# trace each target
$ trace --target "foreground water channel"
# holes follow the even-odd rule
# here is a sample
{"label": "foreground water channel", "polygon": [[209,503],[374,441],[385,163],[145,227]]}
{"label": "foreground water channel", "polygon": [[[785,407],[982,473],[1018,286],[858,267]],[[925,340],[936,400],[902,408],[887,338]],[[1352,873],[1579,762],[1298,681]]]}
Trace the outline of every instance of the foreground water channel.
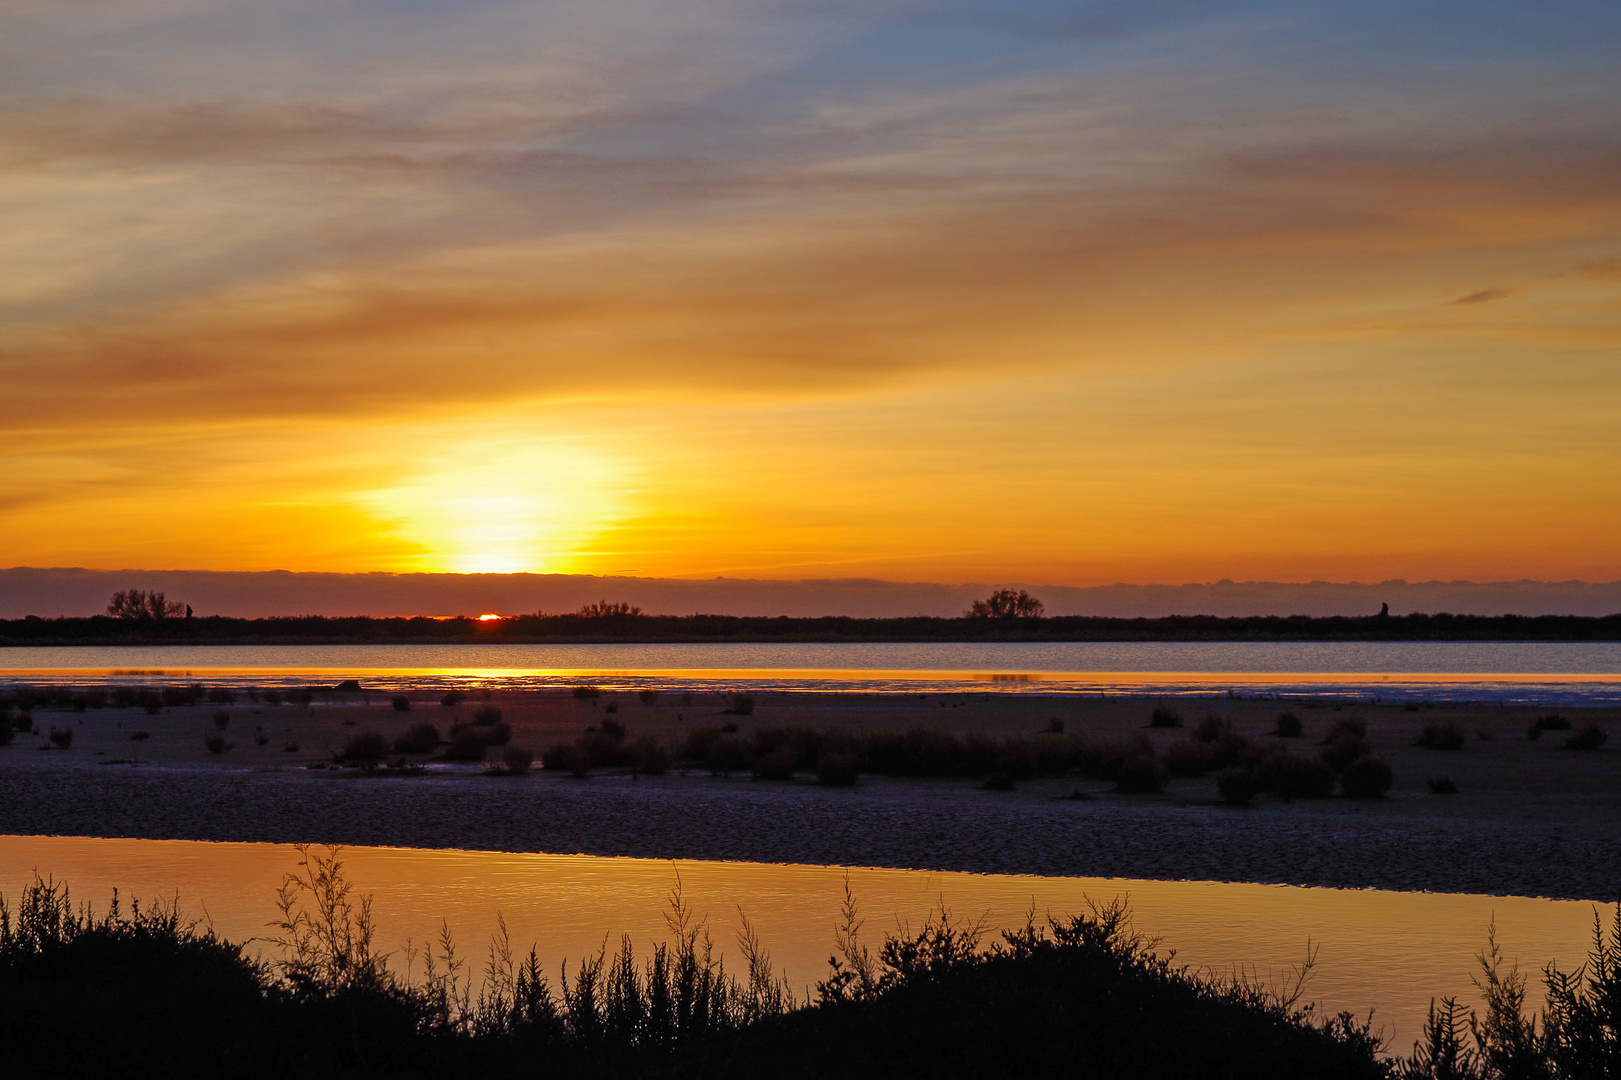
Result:
{"label": "foreground water channel", "polygon": [[[1083,912],[1088,902],[1128,898],[1138,929],[1156,937],[1184,964],[1225,973],[1240,970],[1279,986],[1312,944],[1319,953],[1304,996],[1329,1011],[1373,1012],[1397,1053],[1409,1050],[1433,996],[1453,994],[1472,1001],[1471,974],[1491,923],[1505,952],[1533,972],[1550,962],[1571,970],[1583,960],[1593,927],[1594,904],[1573,901],[1223,883],[965,874],[884,869],[386,848],[349,848],[341,856],[357,891],[373,894],[380,941],[403,970],[406,943],[422,944],[448,925],[471,971],[479,968],[500,914],[517,945],[535,944],[554,982],[562,960],[614,949],[627,933],[642,952],[667,936],[663,915],[678,880],[686,898],[708,922],[719,952],[735,958],[739,913],[746,915],[770,950],[774,963],[802,993],[825,973],[846,880],[858,901],[870,945],[898,925],[917,927],[943,902],[957,917],[984,920],[992,931],[1023,924],[1027,914]],[[123,898],[172,899],[234,941],[260,939],[253,948],[267,950],[276,889],[299,855],[286,845],[0,835],[0,892],[13,902],[35,873],[69,884],[76,900],[103,910],[116,887]]]}

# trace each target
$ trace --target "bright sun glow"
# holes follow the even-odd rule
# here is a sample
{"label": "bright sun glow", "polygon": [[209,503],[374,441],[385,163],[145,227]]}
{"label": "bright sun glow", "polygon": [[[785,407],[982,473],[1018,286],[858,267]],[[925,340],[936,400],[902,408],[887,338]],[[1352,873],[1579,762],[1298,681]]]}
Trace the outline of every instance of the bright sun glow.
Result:
{"label": "bright sun glow", "polygon": [[602,531],[624,516],[621,468],[575,444],[525,440],[515,436],[465,441],[449,452],[424,461],[421,470],[398,486],[365,492],[360,499],[371,514],[392,522],[399,537],[422,551],[414,561],[421,571],[475,573],[566,572]]}
{"label": "bright sun glow", "polygon": [[478,621],[485,622],[499,621],[503,618],[499,614],[486,614],[478,615]]}

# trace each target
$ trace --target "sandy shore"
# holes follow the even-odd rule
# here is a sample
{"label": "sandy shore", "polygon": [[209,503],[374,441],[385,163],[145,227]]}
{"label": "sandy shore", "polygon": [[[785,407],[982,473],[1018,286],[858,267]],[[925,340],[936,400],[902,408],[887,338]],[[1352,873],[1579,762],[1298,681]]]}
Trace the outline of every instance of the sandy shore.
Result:
{"label": "sandy shore", "polygon": [[[301,709],[231,706],[231,732],[242,745],[218,757],[200,749],[212,707],[175,709],[151,718],[136,710],[95,710],[85,714],[35,714],[43,730],[72,721],[78,734],[71,750],[42,752],[26,732],[0,754],[0,833],[352,844],[878,866],[982,872],[1217,880],[1615,900],[1621,880],[1621,752],[1565,752],[1554,734],[1532,743],[1523,736],[1533,710],[1451,706],[1415,713],[1387,707],[1300,710],[1308,735],[1353,711],[1399,776],[1390,797],[1372,802],[1332,799],[1231,808],[1216,802],[1211,779],[1177,780],[1164,796],[1114,796],[1106,784],[1070,779],[1029,782],[1010,792],[984,792],[974,782],[864,778],[855,790],[704,775],[489,778],[469,766],[407,779],[303,768],[355,730],[400,728],[424,717],[445,724],[451,711],[420,706],[402,715],[375,701]],[[1072,731],[1139,732],[1152,702],[1004,698],[909,699],[783,695],[766,699],[743,728],[786,723],[892,729],[920,725],[1003,734],[1032,731],[1059,715]],[[600,707],[548,694],[496,700],[524,743],[543,746],[603,718]],[[619,715],[636,731],[669,737],[697,724],[719,724],[714,704],[641,706],[632,700]],[[1278,703],[1204,700],[1178,703],[1190,720],[1216,709],[1249,735],[1268,729]],[[1472,732],[1465,750],[1445,754],[1411,747],[1413,734],[1435,722],[1452,722]],[[102,763],[130,750],[130,729],[149,730],[140,765]],[[1459,783],[1456,796],[1430,796],[1423,779],[1444,772]],[[1617,716],[1566,711],[1575,722],[1616,726]],[[260,748],[245,736],[257,727],[274,728],[277,740]],[[1187,738],[1186,732],[1154,732],[1159,743]],[[289,738],[301,742],[298,755],[282,749]],[[1079,786],[1092,798],[1063,799]]]}

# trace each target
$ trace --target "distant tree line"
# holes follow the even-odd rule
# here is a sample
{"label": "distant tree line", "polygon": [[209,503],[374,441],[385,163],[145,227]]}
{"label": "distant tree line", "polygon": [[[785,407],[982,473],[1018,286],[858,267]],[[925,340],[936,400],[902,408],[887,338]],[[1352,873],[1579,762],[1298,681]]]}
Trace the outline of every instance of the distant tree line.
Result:
{"label": "distant tree line", "polygon": [[605,616],[576,613],[521,615],[488,622],[474,618],[293,616],[247,619],[219,617],[143,619],[107,616],[0,620],[0,645],[205,643],[212,644],[539,642],[915,641],[1621,641],[1621,616],[1475,616],[1444,613],[1354,617],[1263,616],[1249,617],[1175,616],[1136,619],[1071,616],[1035,618],[956,617],[857,618],[837,616],[809,618],[700,614],[677,616],[639,614],[633,611]]}

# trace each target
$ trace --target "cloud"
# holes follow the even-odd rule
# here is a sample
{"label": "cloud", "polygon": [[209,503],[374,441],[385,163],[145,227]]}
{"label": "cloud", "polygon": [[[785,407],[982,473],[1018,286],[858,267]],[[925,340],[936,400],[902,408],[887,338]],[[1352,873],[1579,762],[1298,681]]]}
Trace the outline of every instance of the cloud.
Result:
{"label": "cloud", "polygon": [[1469,294],[1448,302],[1450,306],[1462,306],[1486,303],[1506,298],[1516,294],[1516,290],[1506,288],[1492,287]]}

